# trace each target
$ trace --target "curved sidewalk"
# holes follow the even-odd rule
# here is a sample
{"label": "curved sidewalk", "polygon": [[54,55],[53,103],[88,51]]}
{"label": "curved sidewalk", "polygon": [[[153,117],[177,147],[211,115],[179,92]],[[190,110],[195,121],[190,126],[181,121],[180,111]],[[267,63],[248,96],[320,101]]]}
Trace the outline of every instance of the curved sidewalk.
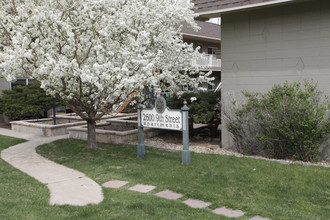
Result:
{"label": "curved sidewalk", "polygon": [[0,135],[3,135],[27,139],[29,141],[7,148],[1,152],[1,158],[16,168],[33,177],[42,183],[46,184],[50,191],[50,198],[49,203],[52,205],[67,205],[82,206],[90,204],[97,204],[103,201],[103,194],[101,186],[80,172],[53,162],[37,154],[35,148],[40,145],[48,143],[59,139],[68,138],[68,135],[53,137],[29,136],[0,128]]}

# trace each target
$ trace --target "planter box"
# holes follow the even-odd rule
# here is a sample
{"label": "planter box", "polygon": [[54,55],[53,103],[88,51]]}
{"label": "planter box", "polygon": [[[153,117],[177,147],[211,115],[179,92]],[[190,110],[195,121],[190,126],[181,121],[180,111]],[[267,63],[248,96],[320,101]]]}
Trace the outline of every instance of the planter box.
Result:
{"label": "planter box", "polygon": [[[56,115],[56,125],[53,124],[53,118],[37,119],[18,121],[14,121],[10,122],[11,124],[12,130],[23,133],[48,137],[61,135],[68,134],[68,128],[71,127],[84,125],[87,123],[80,118],[80,117],[75,114],[66,114],[62,115]],[[123,117],[122,113],[117,115],[107,115],[103,116],[101,120],[117,117]]]}
{"label": "planter box", "polygon": [[[56,115],[56,118],[59,119],[68,119],[79,120],[83,120],[75,113],[69,113],[67,114],[62,114]],[[128,115],[126,114],[121,113],[117,114],[115,114],[109,113],[111,114],[107,114],[102,117],[101,120],[104,120],[114,118],[125,117]]]}
{"label": "planter box", "polygon": [[[96,136],[97,142],[104,143],[118,144],[122,144],[132,142],[138,140],[138,136],[137,121],[133,120],[137,118],[137,116],[130,116],[126,117],[113,119],[109,119],[104,122],[98,123],[96,126]],[[87,124],[82,126],[69,128],[69,137],[74,139],[87,140]],[[156,136],[162,132],[162,130],[148,128],[144,128],[144,138],[148,138]]]}
{"label": "planter box", "polygon": [[57,118],[56,120],[57,124],[55,126],[53,123],[53,119],[51,118],[48,118],[44,119],[37,119],[18,121],[14,121],[10,122],[11,124],[12,130],[15,131],[23,133],[48,137],[61,135],[68,134],[68,128],[73,126],[77,126],[81,125],[86,124],[86,122],[81,120],[82,119],[69,119]]}

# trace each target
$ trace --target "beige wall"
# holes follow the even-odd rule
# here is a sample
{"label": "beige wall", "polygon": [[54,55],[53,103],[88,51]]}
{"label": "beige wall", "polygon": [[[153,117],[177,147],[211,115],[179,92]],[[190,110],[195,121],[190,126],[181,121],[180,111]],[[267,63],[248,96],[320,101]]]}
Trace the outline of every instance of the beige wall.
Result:
{"label": "beige wall", "polygon": [[[225,106],[229,96],[233,96],[240,97],[241,90],[256,91],[264,92],[270,90],[275,83],[291,82],[306,79],[312,79],[318,82],[319,87],[326,95],[330,96],[330,1],[326,0],[317,0],[282,6],[275,6],[271,8],[257,9],[244,12],[225,14],[222,15],[222,95]],[[232,144],[225,129],[223,132],[223,146],[228,147]]]}

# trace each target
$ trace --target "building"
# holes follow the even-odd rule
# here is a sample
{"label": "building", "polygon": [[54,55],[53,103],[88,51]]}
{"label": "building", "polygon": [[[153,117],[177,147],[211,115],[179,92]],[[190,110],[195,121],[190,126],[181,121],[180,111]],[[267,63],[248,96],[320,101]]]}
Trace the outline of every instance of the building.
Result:
{"label": "building", "polygon": [[27,77],[22,77],[20,78],[16,78],[18,79],[14,82],[10,82],[8,81],[4,78],[0,78],[0,96],[2,92],[4,90],[10,90],[13,86],[22,85],[27,85],[33,81],[34,81],[34,79]]}
{"label": "building", "polygon": [[[230,96],[240,100],[241,90],[265,92],[270,90],[274,84],[281,84],[286,81],[291,82],[306,79],[312,79],[318,82],[318,88],[330,97],[330,1],[326,0],[204,0],[193,0],[200,20],[206,20],[213,17],[221,17],[222,71],[222,97],[224,107]],[[233,144],[230,137],[223,125],[222,138],[222,146],[229,149]],[[321,149],[323,158],[330,158],[330,138],[324,141]]]}
{"label": "building", "polygon": [[209,85],[204,85],[210,90],[214,90],[221,81],[221,40],[220,25],[212,23],[200,21],[196,21],[200,29],[198,32],[195,31],[190,27],[186,25],[183,25],[182,34],[183,32],[183,40],[188,43],[192,43],[196,49],[198,46],[200,52],[205,54],[204,58],[196,61],[198,65],[202,66],[202,71],[212,71],[212,77],[215,78],[213,86]]}
{"label": "building", "polygon": [[6,79],[2,78],[0,78],[0,96],[3,90],[7,90],[11,89],[11,85],[10,84]]}

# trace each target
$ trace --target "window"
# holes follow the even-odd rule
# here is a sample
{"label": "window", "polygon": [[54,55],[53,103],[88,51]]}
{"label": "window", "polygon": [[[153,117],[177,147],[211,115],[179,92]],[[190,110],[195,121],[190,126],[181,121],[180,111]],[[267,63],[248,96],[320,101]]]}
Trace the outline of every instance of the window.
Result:
{"label": "window", "polygon": [[208,54],[212,54],[213,56],[214,57],[218,59],[221,59],[221,50],[217,49],[219,48],[213,47],[208,47]]}
{"label": "window", "polygon": [[182,87],[182,91],[194,91],[194,88],[190,86],[186,85],[183,85]]}
{"label": "window", "polygon": [[215,54],[215,51],[218,49],[213,47],[212,47],[208,47],[208,54]]}
{"label": "window", "polygon": [[36,80],[28,78],[16,78],[18,79],[14,82],[11,82],[11,88],[15,86],[22,85],[27,85],[32,82]]}

